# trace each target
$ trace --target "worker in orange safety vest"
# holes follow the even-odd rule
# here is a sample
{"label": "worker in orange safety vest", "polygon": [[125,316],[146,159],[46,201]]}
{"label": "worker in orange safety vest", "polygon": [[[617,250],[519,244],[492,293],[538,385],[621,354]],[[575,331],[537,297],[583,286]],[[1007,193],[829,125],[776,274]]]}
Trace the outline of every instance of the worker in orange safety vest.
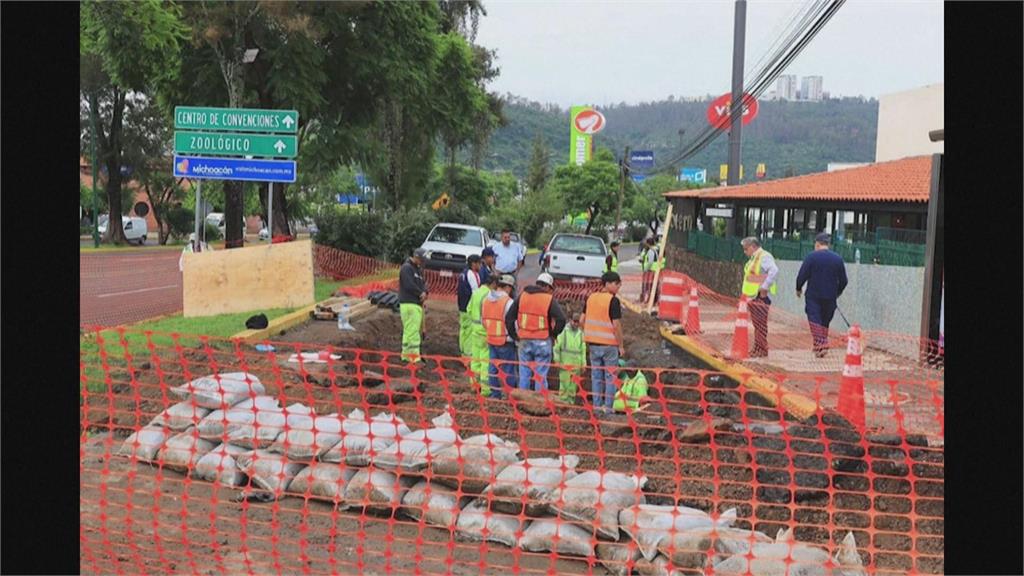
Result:
{"label": "worker in orange safety vest", "polygon": [[542,273],[537,278],[535,285],[526,287],[513,303],[506,315],[506,326],[511,338],[518,342],[519,374],[519,389],[530,389],[531,376],[535,383],[534,391],[547,391],[547,376],[553,353],[552,341],[561,333],[566,323],[565,314],[553,297],[554,281],[550,274]]}
{"label": "worker in orange safety vest", "polygon": [[606,272],[602,277],[602,289],[588,297],[582,321],[584,332],[584,340],[588,346],[591,369],[592,389],[592,401],[596,414],[611,414],[616,393],[616,374],[620,358],[625,356],[624,342],[621,323],[622,314],[620,301],[617,294],[621,286],[621,277],[616,272]]}
{"label": "worker in orange safety vest", "polygon": [[[489,348],[489,373],[488,381],[490,389],[489,397],[501,399],[503,387],[500,380],[504,380],[504,387],[515,388],[516,344],[509,335],[506,326],[505,317],[513,302],[511,295],[515,287],[515,277],[509,274],[500,275],[496,289],[491,291],[483,300],[481,315]],[[504,375],[499,379],[499,371]]]}

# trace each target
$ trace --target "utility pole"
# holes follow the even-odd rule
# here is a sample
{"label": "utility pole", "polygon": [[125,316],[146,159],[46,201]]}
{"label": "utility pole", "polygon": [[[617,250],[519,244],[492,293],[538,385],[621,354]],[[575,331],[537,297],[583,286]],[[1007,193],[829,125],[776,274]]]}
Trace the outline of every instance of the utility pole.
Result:
{"label": "utility pole", "polygon": [[739,177],[741,158],[741,135],[743,100],[743,75],[745,44],[745,30],[746,0],[736,0],[735,7],[734,34],[734,47],[732,69],[732,91],[730,109],[729,155],[727,185],[735,185],[739,183]]}
{"label": "utility pole", "polygon": [[623,158],[620,164],[620,187],[616,213],[615,235],[619,235],[619,228],[621,221],[621,211],[624,195],[625,182],[629,168],[630,146],[626,145]]}

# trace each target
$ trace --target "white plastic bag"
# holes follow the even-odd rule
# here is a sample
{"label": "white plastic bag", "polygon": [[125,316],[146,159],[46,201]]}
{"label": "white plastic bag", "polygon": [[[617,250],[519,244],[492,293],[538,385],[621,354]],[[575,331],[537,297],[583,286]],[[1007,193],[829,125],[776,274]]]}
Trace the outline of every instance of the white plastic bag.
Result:
{"label": "white plastic bag", "polygon": [[166,468],[184,472],[192,469],[201,458],[217,445],[213,442],[199,438],[197,431],[193,426],[186,430],[168,439],[158,454],[158,460]]}
{"label": "white plastic bag", "polygon": [[[299,403],[294,403],[281,411],[263,410],[256,411],[253,422],[229,424],[226,428],[226,438],[229,443],[253,449],[263,449],[272,445],[278,436],[282,434],[286,426],[291,427],[301,426],[305,422],[311,422],[314,410]],[[312,427],[311,423],[306,425]]]}
{"label": "white plastic bag", "polygon": [[394,442],[397,437],[411,432],[411,430],[399,416],[384,412],[378,414],[369,421],[361,410],[355,408],[342,422],[341,440],[319,458],[326,462],[344,462],[351,466],[366,466],[385,448]]}
{"label": "white plastic bag", "polygon": [[[792,531],[781,532],[775,543],[762,533],[730,528],[705,527],[675,534],[662,540],[658,547],[660,552],[671,559],[677,567],[691,569],[705,569],[708,565],[708,551],[713,550],[717,555],[715,559],[729,557],[723,569],[730,574],[736,571],[744,575],[751,569],[747,562],[749,553],[764,560],[757,563],[755,573],[760,575],[762,568],[771,572],[777,568],[772,562],[780,561],[785,575],[785,559],[792,547],[794,554],[793,575],[799,574],[798,569],[807,559],[816,558],[815,563],[825,563],[828,559],[828,554],[822,550],[792,543]],[[715,560],[716,574],[723,562]]]}
{"label": "white plastic bag", "polygon": [[342,426],[342,419],[336,414],[312,418],[300,418],[290,419],[288,427],[269,448],[270,451],[284,454],[294,461],[310,461],[325,453],[341,440]]}
{"label": "white plastic bag", "polygon": [[425,523],[449,529],[455,526],[462,506],[469,498],[459,499],[454,491],[442,485],[424,480],[414,485],[407,491],[402,500],[402,511],[413,519],[418,520],[422,517]]}
{"label": "white plastic bag", "polygon": [[495,480],[496,476],[508,466],[518,461],[518,444],[506,441],[494,434],[485,434],[471,437],[447,447],[437,453],[433,460],[431,468],[437,482],[456,488],[460,487],[465,493],[479,493]]}
{"label": "white plastic bag", "polygon": [[374,465],[390,469],[398,469],[406,471],[418,471],[422,470],[431,464],[433,455],[450,446],[458,440],[458,434],[452,429],[453,419],[448,411],[431,420],[434,428],[410,432],[399,437],[397,441],[380,451],[379,455],[374,460]]}
{"label": "white plastic bag", "polygon": [[392,472],[378,469],[362,468],[351,479],[346,486],[344,496],[347,506],[357,508],[364,508],[369,511],[382,512],[386,513],[395,510],[401,505],[403,496],[408,489],[417,482],[418,478],[407,475],[398,475]]}
{"label": "white plastic bag", "polygon": [[[618,540],[619,536],[618,514],[624,508],[647,502],[641,488],[647,483],[647,476],[637,477],[616,472],[587,471],[565,482],[564,488],[555,487],[544,499],[550,510],[563,518],[580,522],[594,522],[598,535],[613,540]],[[599,500],[603,508],[598,512],[597,505]]]}
{"label": "white plastic bag", "polygon": [[619,525],[637,544],[646,560],[652,561],[658,552],[657,545],[671,534],[696,528],[716,526],[723,527],[731,526],[736,518],[736,509],[730,509],[721,514],[717,520],[712,520],[711,516],[701,510],[684,506],[666,506],[641,504],[623,509],[619,514]]}
{"label": "white plastic bag", "polygon": [[521,519],[516,516],[504,514],[494,511],[488,511],[486,498],[478,498],[462,509],[456,522],[457,535],[461,540],[474,541],[480,541],[484,540],[502,543],[510,547],[516,547],[518,543],[517,532],[526,529],[530,521]]}
{"label": "white plastic bag", "polygon": [[155,426],[165,426],[175,431],[183,431],[191,426],[196,426],[205,417],[210,413],[211,409],[198,406],[190,401],[183,401],[169,407],[155,417],[151,424]]}
{"label": "white plastic bag", "polygon": [[629,576],[638,561],[642,556],[636,543],[627,539],[616,542],[599,542],[596,547],[596,555],[601,563],[612,576]]}
{"label": "white plastic bag", "polygon": [[339,463],[330,463],[316,462],[305,468],[297,474],[289,486],[288,491],[297,495],[304,496],[308,494],[310,498],[329,501],[337,504],[343,502],[345,489],[349,482],[359,470]]}
{"label": "white plastic bag", "polygon": [[248,451],[246,448],[236,446],[226,443],[222,443],[200,458],[192,472],[192,476],[209,482],[214,482],[226,486],[237,486],[244,485],[246,481],[246,475],[238,467],[235,457]]}
{"label": "white plastic bag", "polygon": [[522,509],[522,498],[527,498],[527,515],[535,515],[548,507],[541,500],[561,484],[575,477],[579,458],[575,455],[568,455],[557,458],[532,458],[507,466],[497,476],[494,482],[484,489],[483,494],[493,494],[492,508],[517,515]]}
{"label": "white plastic bag", "polygon": [[118,455],[144,462],[154,462],[158,453],[173,432],[166,427],[160,426],[147,425],[129,436],[123,443],[119,450]]}
{"label": "white plastic bag", "polygon": [[260,449],[241,454],[236,457],[236,461],[240,469],[252,479],[253,483],[263,489],[271,492],[278,497],[287,490],[295,476],[306,466],[301,463],[291,462],[283,455]]}
{"label": "white plastic bag", "polygon": [[265,393],[265,388],[254,374],[243,372],[232,372],[198,378],[181,386],[169,389],[170,393],[181,400],[194,402],[197,406],[214,409],[229,407],[247,398]]}
{"label": "white plastic bag", "polygon": [[218,409],[211,412],[199,422],[197,426],[200,436],[205,439],[221,442],[227,440],[225,431],[229,426],[236,425],[250,424],[255,421],[256,414],[261,411],[281,412],[281,408],[277,399],[270,396],[259,396],[255,398],[248,398],[242,401],[226,410]]}
{"label": "white plastic bag", "polygon": [[594,556],[595,537],[593,533],[576,524],[557,518],[546,517],[534,520],[522,535],[519,544],[525,551],[540,552],[553,550],[560,555],[569,555],[587,557]]}

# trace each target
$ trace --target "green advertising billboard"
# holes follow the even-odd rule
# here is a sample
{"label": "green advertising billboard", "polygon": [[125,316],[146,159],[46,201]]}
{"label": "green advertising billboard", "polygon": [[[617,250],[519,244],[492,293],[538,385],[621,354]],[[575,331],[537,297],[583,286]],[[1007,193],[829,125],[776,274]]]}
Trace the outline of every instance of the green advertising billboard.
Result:
{"label": "green advertising billboard", "polygon": [[605,124],[605,118],[601,113],[589,106],[572,106],[570,112],[570,125],[571,131],[569,164],[581,165],[591,159],[593,150],[593,135],[603,129]]}

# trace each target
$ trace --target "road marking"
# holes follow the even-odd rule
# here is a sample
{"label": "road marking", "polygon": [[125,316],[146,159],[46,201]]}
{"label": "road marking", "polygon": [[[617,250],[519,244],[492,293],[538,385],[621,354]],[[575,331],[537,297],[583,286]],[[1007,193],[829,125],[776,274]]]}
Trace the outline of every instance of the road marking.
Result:
{"label": "road marking", "polygon": [[115,296],[131,294],[140,293],[157,290],[160,290],[178,287],[178,284],[171,284],[173,285],[168,285],[156,287],[146,288],[134,290],[118,292],[101,294],[96,296],[98,298],[103,298]]}

